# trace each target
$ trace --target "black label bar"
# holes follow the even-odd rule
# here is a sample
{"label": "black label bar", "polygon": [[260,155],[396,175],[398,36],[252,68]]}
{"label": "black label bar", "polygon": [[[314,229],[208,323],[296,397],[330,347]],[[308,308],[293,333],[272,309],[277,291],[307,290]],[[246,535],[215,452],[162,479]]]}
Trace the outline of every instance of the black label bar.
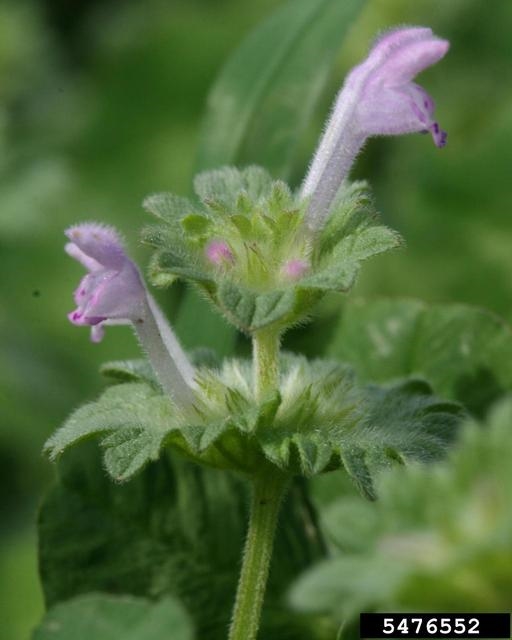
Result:
{"label": "black label bar", "polygon": [[491,639],[498,638],[511,640],[511,618],[509,613],[480,613],[476,614],[456,613],[360,613],[360,638],[368,639],[373,638],[451,638],[484,638]]}

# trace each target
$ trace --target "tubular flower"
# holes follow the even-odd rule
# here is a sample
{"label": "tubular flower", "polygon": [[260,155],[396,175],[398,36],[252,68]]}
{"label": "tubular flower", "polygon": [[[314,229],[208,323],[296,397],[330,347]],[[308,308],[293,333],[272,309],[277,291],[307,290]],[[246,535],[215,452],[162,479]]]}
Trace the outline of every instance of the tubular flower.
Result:
{"label": "tubular flower", "polygon": [[335,102],[333,110],[302,187],[301,195],[310,198],[307,222],[311,229],[319,228],[327,216],[341,184],[346,177],[355,158],[368,137],[376,135],[394,135],[415,132],[430,132],[437,147],[446,145],[447,135],[433,118],[435,103],[424,89],[412,81],[417,74],[440,60],[447,53],[449,42],[436,37],[429,28],[414,27],[393,30],[387,33],[377,41],[364,61],[350,72]]}
{"label": "tubular flower", "polygon": [[71,323],[81,326],[91,326],[91,339],[97,343],[103,338],[105,325],[118,324],[132,324],[143,348],[146,352],[162,386],[178,404],[189,402],[194,384],[194,370],[159,308],[147,290],[139,270],[126,253],[119,235],[113,228],[93,223],[85,223],[70,228],[65,233],[70,242],[65,247],[68,254],[80,262],[88,271],[73,294],[77,308],[68,315]]}
{"label": "tubular flower", "polygon": [[80,262],[90,272],[84,276],[74,294],[76,309],[67,316],[74,325],[88,325],[92,327],[91,335],[92,341],[99,342],[104,334],[104,325],[112,322],[120,324],[132,322],[136,322],[144,316],[146,301],[146,290],[137,267],[125,254],[120,238],[116,231],[110,228],[95,224],[83,224],[66,230],[66,235],[70,241],[65,247],[68,254]]}

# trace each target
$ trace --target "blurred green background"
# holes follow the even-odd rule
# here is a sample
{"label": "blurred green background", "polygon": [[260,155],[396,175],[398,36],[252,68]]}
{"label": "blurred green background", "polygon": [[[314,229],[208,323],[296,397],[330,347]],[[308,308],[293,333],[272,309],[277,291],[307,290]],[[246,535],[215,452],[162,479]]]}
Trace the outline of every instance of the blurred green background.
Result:
{"label": "blurred green background", "polygon": [[[0,639],[25,639],[44,611],[37,576],[35,521],[38,502],[52,475],[51,465],[40,456],[42,443],[73,407],[96,394],[102,383],[96,368],[105,360],[137,356],[137,347],[127,328],[111,330],[101,345],[91,345],[86,331],[73,328],[66,319],[81,269],[63,254],[63,228],[79,221],[95,219],[118,226],[126,236],[131,252],[144,265],[149,253],[138,245],[138,228],[147,221],[140,204],[146,194],[160,190],[189,194],[202,118],[208,91],[224,61],[245,36],[281,2],[277,0],[148,0],[143,3],[125,1],[3,0],[0,4],[0,309],[0,499]],[[507,81],[512,65],[512,4],[504,0],[489,3],[477,0],[374,0],[367,2],[341,48],[328,87],[306,132],[298,142],[293,178],[296,185],[303,174],[330,105],[346,71],[363,57],[375,33],[395,24],[425,24],[453,43],[445,61],[425,73],[420,81],[437,100],[439,121],[449,133],[449,144],[442,152],[421,135],[370,141],[353,174],[371,179],[382,215],[407,238],[408,250],[377,259],[366,268],[354,294],[412,296],[432,301],[474,302],[512,320],[510,180],[512,161],[512,86]],[[213,341],[211,327],[180,323],[186,346]],[[180,312],[181,289],[159,297],[173,318]]]}

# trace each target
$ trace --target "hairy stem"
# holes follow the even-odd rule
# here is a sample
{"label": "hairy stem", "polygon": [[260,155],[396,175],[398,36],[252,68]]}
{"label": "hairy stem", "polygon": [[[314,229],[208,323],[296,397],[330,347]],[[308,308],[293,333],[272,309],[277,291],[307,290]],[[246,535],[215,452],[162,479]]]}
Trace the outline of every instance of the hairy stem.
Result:
{"label": "hairy stem", "polygon": [[268,576],[280,506],[288,484],[286,477],[273,470],[269,470],[254,479],[253,492],[248,533],[245,545],[242,566],[229,636],[229,640],[255,640],[257,637]]}
{"label": "hairy stem", "polygon": [[259,400],[267,393],[279,387],[279,354],[280,336],[279,332],[272,328],[270,329],[263,329],[255,333],[253,337],[253,357],[254,375],[256,396]]}
{"label": "hairy stem", "polygon": [[[269,466],[253,477],[253,490],[248,531],[244,550],[241,570],[229,636],[229,640],[255,640],[258,632],[270,565],[278,517],[282,500],[288,485],[288,480],[282,473]],[[279,358],[280,332],[271,328],[258,331],[253,336],[253,358],[255,393],[257,400],[261,398],[279,387]]]}

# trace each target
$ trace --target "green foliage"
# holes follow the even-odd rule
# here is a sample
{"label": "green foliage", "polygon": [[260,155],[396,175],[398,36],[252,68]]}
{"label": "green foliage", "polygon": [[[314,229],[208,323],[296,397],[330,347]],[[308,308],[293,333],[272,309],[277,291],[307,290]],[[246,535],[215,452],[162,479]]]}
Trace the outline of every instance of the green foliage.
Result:
{"label": "green foliage", "polygon": [[491,403],[505,393],[512,391],[512,331],[501,319],[485,311],[463,305],[428,305],[414,300],[386,300],[368,301],[358,300],[345,305],[337,330],[326,354],[350,362],[362,379],[383,382],[410,376],[423,376],[432,384],[435,392],[444,397],[460,402],[477,415],[483,415]]}
{"label": "green foliage", "polygon": [[379,501],[371,504],[342,499],[333,504],[325,518],[333,546],[334,557],[313,569],[298,581],[292,593],[292,601],[302,611],[329,611],[339,620],[348,620],[363,610],[488,611],[510,610],[512,603],[512,518],[510,508],[512,477],[510,458],[512,454],[512,402],[509,397],[494,408],[484,426],[472,422],[463,430],[461,442],[446,461],[433,465],[396,469],[383,476],[379,488]]}
{"label": "green foliage", "polygon": [[[246,526],[248,497],[246,484],[231,474],[203,468],[177,457],[164,455],[127,484],[115,485],[103,473],[96,448],[89,443],[82,445],[59,462],[57,483],[45,499],[39,516],[40,569],[47,605],[51,607],[60,602],[93,591],[157,599],[172,596],[182,601],[192,617],[198,638],[224,640],[238,576],[240,555]],[[323,555],[323,547],[303,483],[295,483],[285,502],[276,541],[274,566],[270,578],[268,604],[261,634],[270,639],[310,640],[315,618],[290,613],[283,602],[283,595],[291,582],[298,574]]]}
{"label": "green foliage", "polygon": [[172,631],[172,640],[192,640],[193,636],[192,626],[185,611],[175,600],[168,597],[156,602],[140,598],[93,593],[80,596],[56,605],[47,614],[32,636],[33,640],[91,640],[117,640],[121,637],[125,640],[161,640],[163,630]]}
{"label": "green foliage", "polygon": [[138,359],[134,360],[114,361],[104,363],[100,368],[100,372],[107,378],[117,382],[146,382],[158,386],[157,379],[149,361],[144,359]]}
{"label": "green foliage", "polygon": [[210,169],[226,164],[244,165],[256,162],[263,165],[280,177],[288,177],[297,143],[309,120],[315,106],[325,87],[328,76],[340,46],[350,25],[364,4],[364,0],[349,0],[341,3],[336,0],[290,0],[259,27],[254,30],[227,62],[211,92],[201,137],[198,162],[201,169]]}
{"label": "green foliage", "polygon": [[[169,285],[178,277],[196,283],[219,308],[230,322],[243,331],[250,333],[271,325],[285,327],[305,317],[323,293],[330,291],[348,291],[353,285],[363,260],[396,247],[401,242],[397,233],[380,225],[365,183],[354,183],[346,188],[338,200],[326,227],[314,235],[306,229],[303,220],[308,201],[298,201],[284,182],[273,180],[264,169],[252,166],[243,170],[227,167],[200,174],[195,181],[195,191],[201,203],[194,209],[192,203],[169,194],[152,195],[145,202],[145,208],[167,224],[146,228],[143,239],[156,249],[150,265],[150,277],[155,285]],[[206,258],[209,248],[220,242],[226,247],[226,255],[219,256],[214,264]],[[300,261],[302,272],[295,276],[287,271],[287,264]]]}
{"label": "green foliage", "polygon": [[[157,459],[166,436],[177,426],[176,412],[169,398],[148,384],[138,383],[129,383],[111,387],[105,391],[98,401],[85,405],[73,413],[65,423],[46,443],[45,450],[53,460],[68,447],[93,436],[102,435],[101,445],[104,450],[104,460],[106,469],[113,478],[120,481],[127,479],[137,472],[149,461]],[[132,368],[130,364],[127,375],[131,374]]]}
{"label": "green foliage", "polygon": [[437,399],[426,382],[410,380],[388,388],[373,385],[359,387],[350,369],[333,361],[316,361],[309,363],[305,358],[289,355],[284,359],[278,391],[258,401],[255,396],[252,370],[249,362],[235,360],[224,362],[220,369],[203,367],[197,377],[198,389],[193,407],[180,411],[145,377],[145,368],[139,364],[118,362],[107,366],[106,372],[118,379],[131,381],[108,388],[99,400],[78,409],[46,444],[45,450],[53,460],[69,447],[91,436],[100,436],[106,469],[115,480],[127,480],[150,461],[157,459],[164,445],[174,446],[199,463],[252,474],[271,463],[287,473],[309,476],[342,466],[366,497],[374,498],[373,479],[380,470],[393,463],[438,458],[453,438],[461,415],[461,406]]}
{"label": "green foliage", "polygon": [[457,429],[464,414],[460,406],[450,402],[442,401],[432,395],[432,389],[426,382],[419,380],[411,380],[386,388],[371,386],[367,389],[368,417],[364,426],[351,433],[337,435],[338,449],[342,463],[359,490],[367,497],[371,499],[376,497],[374,482],[381,470],[394,464],[407,464],[417,461],[429,462],[443,456],[449,444],[453,442],[457,433]]}

